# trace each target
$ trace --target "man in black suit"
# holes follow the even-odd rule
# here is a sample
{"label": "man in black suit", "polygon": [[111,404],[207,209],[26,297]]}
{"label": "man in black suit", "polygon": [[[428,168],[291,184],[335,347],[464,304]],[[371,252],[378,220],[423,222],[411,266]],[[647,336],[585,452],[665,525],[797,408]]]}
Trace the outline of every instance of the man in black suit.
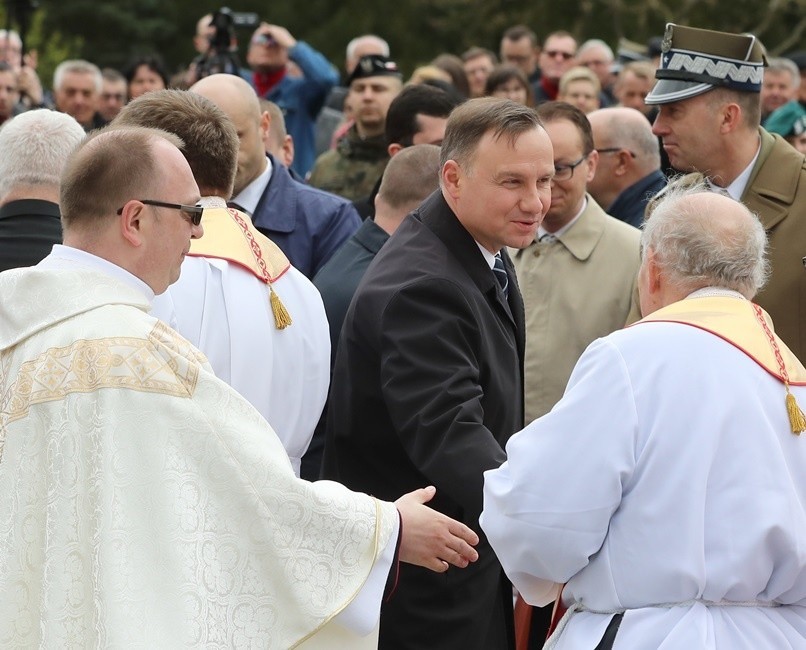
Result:
{"label": "man in black suit", "polygon": [[81,126],[69,115],[45,109],[38,109],[18,115],[5,125],[0,133],[0,151],[4,152],[0,160],[0,271],[35,265],[50,253],[53,245],[61,243],[62,239],[59,206],[59,184],[62,168],[69,155],[86,134]]}
{"label": "man in black suit", "polygon": [[[504,444],[523,422],[523,384],[524,317],[521,297],[504,246],[522,248],[531,243],[550,203],[550,182],[554,172],[552,144],[533,110],[507,100],[484,97],[467,102],[451,113],[441,151],[440,189],[404,222],[371,263],[347,313],[336,359],[329,410],[324,476],[379,497],[398,495],[425,481],[438,487],[433,506],[477,530],[482,503],[483,472],[504,462]],[[477,564],[467,570],[431,578],[423,571],[401,568],[397,593],[381,610],[380,649],[514,649],[511,587],[483,535]]]}

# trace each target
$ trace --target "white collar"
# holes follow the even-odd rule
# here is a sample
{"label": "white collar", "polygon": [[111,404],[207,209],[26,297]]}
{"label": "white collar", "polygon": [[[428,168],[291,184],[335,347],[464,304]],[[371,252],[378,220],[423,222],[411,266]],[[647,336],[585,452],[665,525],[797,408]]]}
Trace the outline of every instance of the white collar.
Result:
{"label": "white collar", "polygon": [[487,249],[477,242],[476,243],[480,250],[484,258],[491,270],[493,269],[495,263],[496,255],[492,253]]}
{"label": "white collar", "polygon": [[116,264],[83,250],[64,245],[56,244],[49,255],[36,266],[47,269],[71,269],[82,268],[100,271],[138,290],[143,294],[150,304],[153,302],[155,295],[152,289],[142,280]]}
{"label": "white collar", "polygon": [[693,291],[683,299],[711,297],[728,297],[744,300],[748,300],[744,295],[737,291],[721,287],[706,287]]}
{"label": "white collar", "polygon": [[758,157],[760,153],[760,143],[755,155],[745,169],[738,175],[736,179],[725,188],[717,187],[709,178],[707,183],[710,190],[715,193],[726,194],[737,201],[741,200]]}
{"label": "white collar", "polygon": [[555,239],[559,239],[564,234],[577,222],[586,208],[588,203],[587,195],[585,196],[580,210],[572,220],[556,231],[550,232],[543,228],[542,223],[538,228],[535,239],[535,241],[539,241],[542,236],[547,235],[552,235]]}
{"label": "white collar", "polygon": [[271,160],[266,156],[266,166],[262,173],[246,186],[238,195],[233,197],[232,201],[240,206],[251,215],[253,215],[262,196],[271,178],[273,172]]}
{"label": "white collar", "polygon": [[227,203],[225,199],[219,196],[205,196],[200,199],[196,204],[200,206],[206,208],[227,208]]}

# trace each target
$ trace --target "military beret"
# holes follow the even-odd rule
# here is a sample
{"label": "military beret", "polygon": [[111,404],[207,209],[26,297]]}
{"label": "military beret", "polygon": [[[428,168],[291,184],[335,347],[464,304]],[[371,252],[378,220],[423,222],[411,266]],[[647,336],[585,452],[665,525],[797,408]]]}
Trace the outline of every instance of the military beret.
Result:
{"label": "military beret", "polygon": [[681,26],[669,22],[663,39],[660,68],[656,71],[657,82],[645,100],[648,105],[663,104],[678,101],[699,95],[718,87],[747,92],[760,92],[763,79],[763,69],[767,63],[763,46],[757,38],[750,34],[734,34]]}
{"label": "military beret", "polygon": [[771,133],[776,133],[784,137],[795,135],[799,135],[806,131],[806,111],[796,99],[785,104],[774,111],[770,114],[764,124],[764,128]]}
{"label": "military beret", "polygon": [[347,86],[350,86],[354,80],[370,77],[381,76],[395,76],[402,79],[402,75],[396,63],[384,56],[371,54],[362,56],[359,60],[355,68],[347,81]]}

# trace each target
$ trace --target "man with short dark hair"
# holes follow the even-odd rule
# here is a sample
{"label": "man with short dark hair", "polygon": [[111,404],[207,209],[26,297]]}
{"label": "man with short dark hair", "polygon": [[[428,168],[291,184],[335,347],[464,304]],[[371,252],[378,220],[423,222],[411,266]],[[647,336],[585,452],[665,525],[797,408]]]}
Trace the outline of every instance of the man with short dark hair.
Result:
{"label": "man with short dark hair", "polygon": [[396,64],[385,57],[377,55],[368,55],[360,59],[348,81],[349,90],[347,100],[350,104],[354,123],[338,143],[335,149],[326,152],[318,157],[308,180],[311,186],[354,200],[368,195],[389,159],[384,132],[385,120],[390,104],[402,88],[402,76]]}
{"label": "man with short dark hair", "polygon": [[128,100],[128,93],[126,77],[116,69],[110,68],[104,68],[102,71],[102,89],[99,102],[99,112],[102,118],[107,121],[111,121],[116,117]]}
{"label": "man with short dark hair", "polygon": [[[391,160],[408,147],[424,144],[438,145],[442,143],[448,117],[459,101],[438,88],[423,84],[415,84],[404,88],[390,105],[386,121],[386,132],[387,150]],[[349,260],[352,252],[360,259],[361,277],[372,259],[391,234],[390,219],[385,219],[386,225],[380,227],[372,221],[376,218],[377,196],[386,172],[378,180],[369,196],[354,202],[354,206],[365,221],[347,244],[354,243],[339,256],[344,247],[333,256],[341,259],[338,263],[353,266]],[[326,408],[302,463],[302,477],[312,479],[318,478],[321,468],[325,429]],[[338,300],[337,316],[329,315],[332,340],[332,359],[335,359],[338,337],[349,300],[344,301]],[[353,295],[357,284],[348,282],[344,289],[334,289],[340,296]],[[317,274],[319,284],[331,285],[330,274],[323,271]],[[421,178],[422,169],[414,176]],[[424,182],[423,187],[431,187],[430,183]],[[402,184],[396,181],[392,186]],[[368,250],[371,257],[365,257]]]}
{"label": "man with short dark hair", "polygon": [[[494,97],[469,100],[450,113],[441,150],[440,189],[407,218],[375,257],[353,299],[343,324],[328,407],[328,427],[323,476],[380,496],[429,478],[442,496],[434,506],[474,527],[480,511],[481,474],[504,461],[503,445],[522,420],[523,304],[504,246],[519,248],[531,242],[550,202],[550,184],[554,169],[549,138],[532,108]],[[450,573],[435,581],[420,571],[401,570],[396,596],[383,607],[379,648],[420,650],[424,648],[506,650],[514,648],[511,587],[493,554],[481,541],[479,562],[465,573]]]}
{"label": "man with short dark hair", "polygon": [[568,32],[562,30],[553,32],[547,37],[539,57],[541,76],[539,83],[535,87],[535,105],[548,101],[556,99],[559,89],[559,84],[561,77],[574,66],[577,47],[577,43],[573,36]]}
{"label": "man with short dark hair", "polygon": [[[416,84],[404,87],[390,104],[385,123],[385,136],[386,148],[390,159],[405,148],[417,144],[428,144],[441,145],[448,117],[460,101],[439,88],[425,84]],[[354,206],[363,219],[375,217],[375,200],[382,178],[381,174],[368,196],[354,201]]]}
{"label": "man with short dark hair", "polygon": [[498,60],[494,53],[484,48],[478,47],[472,47],[464,52],[461,57],[469,89],[469,97],[483,97],[486,93],[486,81],[488,77],[497,64]]}
{"label": "man with short dark hair", "polygon": [[765,289],[758,294],[757,301],[774,319],[777,333],[799,358],[806,360],[806,278],[800,263],[806,249],[806,158],[777,135],[772,135],[760,127],[760,93],[766,60],[762,44],[752,34],[731,34],[671,24],[667,25],[661,66],[656,73],[658,81],[646,99],[646,104],[660,107],[652,130],[661,139],[672,166],[679,171],[694,172],[705,178],[712,191],[727,194],[758,214],[770,240],[772,275]]}
{"label": "man with short dark hair", "polygon": [[524,25],[516,25],[507,29],[504,33],[501,40],[499,54],[502,63],[513,65],[521,69],[526,76],[532,86],[533,92],[535,94],[540,83],[541,73],[538,63],[541,52],[539,41],[535,31]]}

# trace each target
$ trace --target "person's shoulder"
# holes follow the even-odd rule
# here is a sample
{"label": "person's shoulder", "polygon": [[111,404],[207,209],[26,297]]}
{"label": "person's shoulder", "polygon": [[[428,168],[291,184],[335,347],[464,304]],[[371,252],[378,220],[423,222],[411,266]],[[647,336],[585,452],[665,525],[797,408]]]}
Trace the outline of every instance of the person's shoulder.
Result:
{"label": "person's shoulder", "polygon": [[319,174],[327,172],[342,160],[342,156],[337,149],[329,149],[318,156],[315,161],[311,175],[311,179],[315,179]]}
{"label": "person's shoulder", "polygon": [[641,235],[641,230],[636,227],[608,214],[605,214],[605,228],[609,235],[616,241],[623,242],[630,245],[639,246]]}
{"label": "person's shoulder", "polygon": [[[770,133],[762,129],[762,148],[760,166],[764,167],[768,165],[773,168],[782,165],[788,168],[800,168],[802,173],[806,173],[806,155],[797,150],[782,137],[780,135]],[[806,191],[805,187],[802,191]]]}
{"label": "person's shoulder", "polygon": [[307,302],[321,303],[321,297],[319,292],[313,282],[293,265],[290,265],[286,271],[271,284],[279,291],[282,291],[282,296],[292,293]]}
{"label": "person's shoulder", "polygon": [[291,182],[296,192],[303,196],[307,200],[315,201],[324,204],[328,204],[342,208],[348,206],[352,208],[352,203],[347,199],[343,197],[303,182],[291,178]]}

